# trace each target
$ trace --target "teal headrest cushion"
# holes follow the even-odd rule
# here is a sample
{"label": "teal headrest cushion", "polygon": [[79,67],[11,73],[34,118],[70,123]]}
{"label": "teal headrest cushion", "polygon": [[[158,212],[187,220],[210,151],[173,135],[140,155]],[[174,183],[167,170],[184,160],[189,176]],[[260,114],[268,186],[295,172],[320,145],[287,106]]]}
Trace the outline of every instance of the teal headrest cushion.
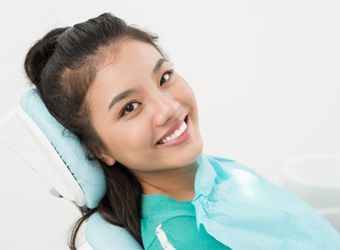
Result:
{"label": "teal headrest cushion", "polygon": [[80,143],[78,138],[74,134],[67,130],[49,113],[45,105],[36,90],[34,89],[27,92],[20,100],[20,104],[23,109],[31,118],[43,132],[67,166],[82,189],[86,199],[86,206],[89,208],[95,208],[98,204],[98,203],[105,194],[106,190],[106,182],[103,170],[97,160],[88,160],[88,154],[84,146]]}

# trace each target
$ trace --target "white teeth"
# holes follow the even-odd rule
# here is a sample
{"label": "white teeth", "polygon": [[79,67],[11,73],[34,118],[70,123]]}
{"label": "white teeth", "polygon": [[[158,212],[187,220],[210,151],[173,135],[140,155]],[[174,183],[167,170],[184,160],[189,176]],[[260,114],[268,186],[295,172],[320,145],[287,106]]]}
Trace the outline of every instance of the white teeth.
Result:
{"label": "white teeth", "polygon": [[182,126],[181,124],[180,128],[175,131],[170,135],[160,141],[161,144],[167,143],[177,138],[181,135],[182,135],[185,130],[186,130],[187,126],[187,125],[183,120]]}

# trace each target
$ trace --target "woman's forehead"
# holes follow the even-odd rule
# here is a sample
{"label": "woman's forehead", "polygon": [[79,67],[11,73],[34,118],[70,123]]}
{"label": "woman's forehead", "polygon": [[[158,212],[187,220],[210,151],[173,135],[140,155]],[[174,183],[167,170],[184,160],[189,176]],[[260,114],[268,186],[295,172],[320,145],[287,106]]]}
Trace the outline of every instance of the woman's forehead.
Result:
{"label": "woman's forehead", "polygon": [[156,49],[154,45],[145,42],[132,39],[121,39],[121,40],[110,45],[103,49],[102,56],[103,58],[102,69],[111,64],[117,65],[118,64],[132,64],[138,62],[143,62],[143,64],[152,63],[153,60],[158,60],[158,58],[163,57],[160,52]]}
{"label": "woman's forehead", "polygon": [[134,40],[129,40],[118,44],[113,48],[107,48],[107,53],[105,53],[105,60],[99,68],[96,75],[95,81],[102,80],[108,80],[113,78],[126,78],[134,75],[143,74],[151,74],[156,66],[163,57],[156,48],[152,45],[147,43]]}
{"label": "woman's forehead", "polygon": [[[90,90],[94,95],[105,95],[110,93],[111,96],[116,95],[128,89],[137,89],[142,87],[141,85],[145,86],[145,82],[149,79],[154,78],[162,66],[168,62],[153,45],[143,42],[133,40],[129,40],[114,48],[115,54],[108,58],[105,62],[99,69],[97,72]],[[112,50],[108,49],[110,54],[112,54]]]}

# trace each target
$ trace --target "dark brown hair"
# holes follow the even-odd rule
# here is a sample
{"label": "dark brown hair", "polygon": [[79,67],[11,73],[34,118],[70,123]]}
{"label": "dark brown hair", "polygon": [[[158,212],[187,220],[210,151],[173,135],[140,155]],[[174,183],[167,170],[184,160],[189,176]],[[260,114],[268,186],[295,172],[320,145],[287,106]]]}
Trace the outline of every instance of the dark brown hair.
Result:
{"label": "dark brown hair", "polygon": [[[125,38],[133,39],[151,44],[163,55],[160,49],[156,44],[157,37],[146,32],[128,25],[123,20],[108,13],[105,13],[97,17],[70,27],[53,29],[33,45],[26,57],[24,65],[26,73],[31,81],[36,87],[47,108],[54,117],[69,130],[77,135],[82,143],[89,149],[90,157],[94,157],[94,152],[104,147],[96,132],[90,124],[90,112],[85,99],[86,94],[105,55],[101,54],[107,47]],[[137,241],[142,244],[140,224],[140,202],[142,190],[140,184],[133,174],[124,166],[117,161],[114,167],[110,167],[101,162],[107,180],[107,192],[96,209],[87,211],[84,215],[75,225],[70,241],[70,248],[75,250],[75,237],[82,222],[97,210],[106,221],[126,228]]]}

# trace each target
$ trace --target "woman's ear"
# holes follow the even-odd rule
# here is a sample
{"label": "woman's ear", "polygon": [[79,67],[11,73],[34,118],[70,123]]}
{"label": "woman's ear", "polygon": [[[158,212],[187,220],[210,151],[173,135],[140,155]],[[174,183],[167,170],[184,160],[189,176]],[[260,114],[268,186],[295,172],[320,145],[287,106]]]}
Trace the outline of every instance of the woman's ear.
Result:
{"label": "woman's ear", "polygon": [[115,160],[110,154],[102,152],[103,151],[97,151],[96,153],[96,157],[104,162],[109,166],[110,166],[114,165],[115,161]]}

